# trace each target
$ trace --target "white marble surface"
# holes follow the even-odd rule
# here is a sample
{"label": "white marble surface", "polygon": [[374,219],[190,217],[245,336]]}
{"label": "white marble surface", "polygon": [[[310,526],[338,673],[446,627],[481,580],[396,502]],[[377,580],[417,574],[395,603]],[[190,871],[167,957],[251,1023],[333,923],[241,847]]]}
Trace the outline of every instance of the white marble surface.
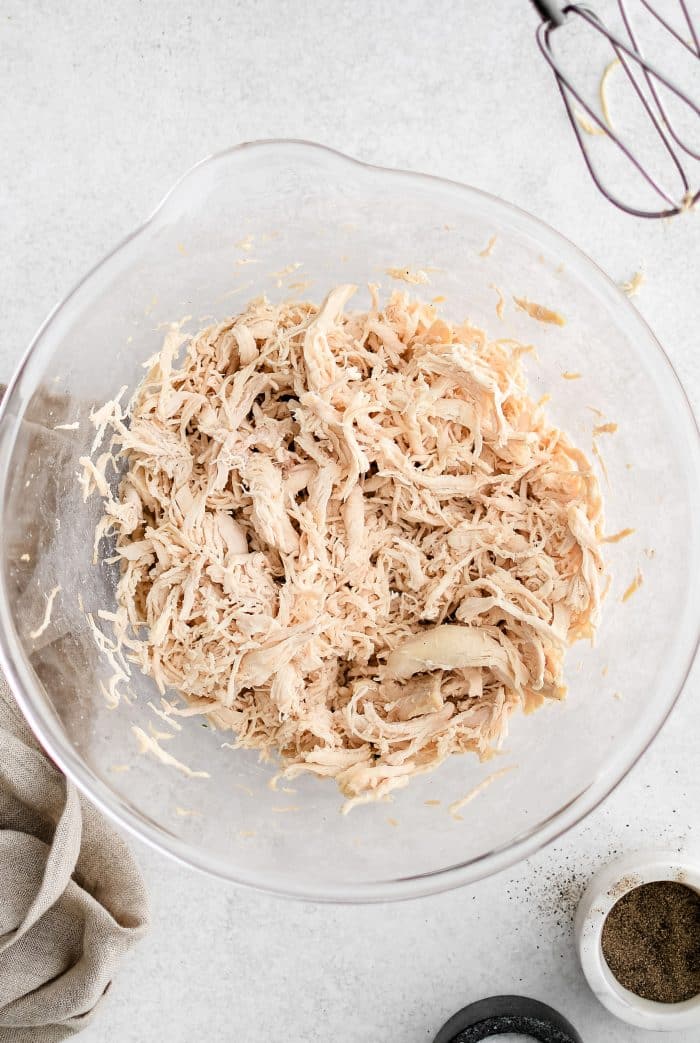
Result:
{"label": "white marble surface", "polygon": [[[641,222],[615,212],[598,196],[585,174],[549,74],[534,45],[535,17],[525,0],[431,5],[420,0],[323,2],[126,0],[114,5],[99,0],[5,0],[0,17],[0,154],[2,250],[0,254],[0,377],[6,379],[44,315],[81,274],[153,207],[178,174],[207,153],[245,139],[276,136],[313,138],[370,161],[425,170],[488,189],[537,213],[579,244],[618,281],[642,267],[648,277],[637,302],[668,351],[696,407],[700,399],[700,354],[697,343],[698,217],[669,222]],[[690,841],[697,830],[700,801],[696,737],[700,724],[697,671],[661,736],[617,791],[583,825],[525,864],[472,888],[403,905],[360,908],[294,904],[237,889],[192,874],[141,848],[139,853],[153,896],[154,927],[127,963],[85,1043],[122,1043],[242,1040],[428,1042],[447,1015],[471,1000],[496,992],[519,992],[545,999],[565,1012],[589,1043],[629,1043],[645,1034],[615,1021],[593,998],[576,964],[570,919],[577,889],[604,858],[640,843]],[[692,1043],[693,1030],[668,1034],[669,1043]]]}

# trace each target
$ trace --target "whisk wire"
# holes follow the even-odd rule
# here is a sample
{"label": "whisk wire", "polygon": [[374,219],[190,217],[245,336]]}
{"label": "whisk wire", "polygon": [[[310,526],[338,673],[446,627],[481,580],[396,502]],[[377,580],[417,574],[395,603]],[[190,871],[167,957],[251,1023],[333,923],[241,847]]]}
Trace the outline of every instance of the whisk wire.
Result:
{"label": "whisk wire", "polygon": [[[700,160],[700,152],[694,150],[688,145],[684,141],[676,131],[655,85],[654,78],[642,64],[643,71],[649,91],[672,138],[680,148],[694,159]],[[693,46],[686,40],[645,0],[639,0],[646,10],[658,20],[671,35],[687,49],[694,57],[700,57],[700,49],[692,20],[684,0],[678,0],[684,15],[693,40]],[[642,55],[627,9],[627,5],[624,0],[618,0],[618,4],[624,24],[633,45],[638,54]],[[692,99],[683,96],[683,100],[690,103],[691,107],[700,114],[700,109],[692,103]]]}
{"label": "whisk wire", "polygon": [[[673,146],[672,140],[693,158],[698,158],[694,151],[681,142],[667,115],[655,84],[662,84],[700,117],[700,108],[687,93],[644,56],[636,45],[636,40],[625,6],[625,0],[618,0],[629,42],[610,30],[591,9],[579,4],[570,4],[561,9],[561,17],[555,20],[543,18],[537,30],[537,40],[541,51],[553,71],[570,121],[589,172],[597,187],[608,200],[622,210],[634,216],[652,218],[672,216],[693,205],[700,197],[700,190],[692,195],[688,175]],[[616,130],[600,117],[574,84],[555,56],[552,43],[552,34],[573,17],[578,17],[609,41],[648,117],[659,139],[673,163],[683,189],[681,201],[660,184]],[[572,100],[614,144],[667,206],[658,210],[645,210],[627,203],[612,192],[600,177],[579,124]],[[694,54],[693,48],[644,0],[640,0],[662,24]],[[697,36],[684,0],[679,0],[696,48]],[[651,96],[651,101],[638,81],[634,68],[641,69]]]}
{"label": "whisk wire", "polygon": [[[648,0],[637,0],[664,28],[672,36],[695,57],[700,57],[700,43],[685,0],[677,0],[682,12],[689,32],[692,39],[692,43],[685,39],[659,12]],[[618,0],[621,14],[630,37],[634,38],[628,20],[625,0]]]}

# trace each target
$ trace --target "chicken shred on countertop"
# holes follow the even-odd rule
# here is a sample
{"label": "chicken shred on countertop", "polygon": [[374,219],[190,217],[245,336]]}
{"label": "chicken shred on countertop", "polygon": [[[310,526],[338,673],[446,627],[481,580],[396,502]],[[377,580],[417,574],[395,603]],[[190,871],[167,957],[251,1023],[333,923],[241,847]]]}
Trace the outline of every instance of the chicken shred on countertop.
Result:
{"label": "chicken shred on countertop", "polygon": [[[233,731],[236,745],[278,755],[286,778],[308,773],[334,778],[349,806],[385,796],[457,752],[470,751],[486,760],[505,739],[510,714],[565,697],[564,660],[567,645],[595,634],[601,598],[603,519],[598,481],[586,456],[528,395],[519,346],[492,340],[470,323],[450,324],[429,305],[396,290],[382,307],[375,286],[367,312],[347,309],[356,286],[340,285],[320,304],[255,298],[241,314],[189,336],[173,325],[128,406],[114,400],[93,414],[101,456],[85,460],[84,491],[102,495],[106,512],[96,531],[96,549],[105,535],[121,568],[112,623],[120,651],[156,682],[162,694],[173,690],[217,727]],[[115,461],[120,477],[104,476]]]}

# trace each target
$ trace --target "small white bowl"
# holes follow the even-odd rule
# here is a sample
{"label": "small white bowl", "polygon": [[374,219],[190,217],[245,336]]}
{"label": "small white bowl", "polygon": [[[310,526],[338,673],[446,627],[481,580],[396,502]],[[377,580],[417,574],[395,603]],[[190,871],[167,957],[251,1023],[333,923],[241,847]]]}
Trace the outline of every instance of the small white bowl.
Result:
{"label": "small white bowl", "polygon": [[662,850],[647,850],[626,855],[605,866],[594,875],[578,906],[575,921],[575,932],[580,961],[588,983],[598,999],[611,1013],[630,1024],[649,1030],[673,1031],[700,1025],[700,994],[684,1002],[671,1004],[655,1002],[640,997],[622,986],[612,974],[603,955],[601,939],[604,922],[615,903],[625,894],[639,886],[653,881],[668,880],[681,883],[700,893],[700,855]]}

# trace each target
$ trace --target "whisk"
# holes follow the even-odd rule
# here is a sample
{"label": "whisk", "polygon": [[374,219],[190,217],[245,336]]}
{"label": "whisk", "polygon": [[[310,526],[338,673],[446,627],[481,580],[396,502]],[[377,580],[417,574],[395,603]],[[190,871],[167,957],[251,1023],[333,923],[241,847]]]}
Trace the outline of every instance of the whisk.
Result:
{"label": "whisk", "polygon": [[[700,156],[674,125],[662,97],[663,87],[682,102],[693,116],[700,121],[700,107],[691,96],[644,56],[638,42],[629,10],[629,0],[617,0],[627,38],[611,31],[589,7],[574,3],[561,7],[553,0],[531,0],[542,19],[537,32],[539,47],[554,72],[571,124],[588,169],[597,187],[609,201],[628,214],[646,218],[669,217],[692,207],[700,198],[700,190],[693,186],[689,168]],[[579,20],[607,41],[627,76],[679,181],[679,191],[669,191],[639,157],[633,144],[623,138],[605,117],[596,112],[573,81],[554,52],[557,36],[574,24],[574,20]],[[620,199],[604,182],[595,164],[590,141],[585,140],[582,113],[590,120],[588,132],[607,136],[636,169],[661,202],[656,209],[644,209]],[[687,28],[688,39],[669,22],[649,0],[635,0],[648,15],[652,15],[659,31],[667,32],[695,58],[700,62],[700,44],[686,0],[677,0],[680,14]]]}

